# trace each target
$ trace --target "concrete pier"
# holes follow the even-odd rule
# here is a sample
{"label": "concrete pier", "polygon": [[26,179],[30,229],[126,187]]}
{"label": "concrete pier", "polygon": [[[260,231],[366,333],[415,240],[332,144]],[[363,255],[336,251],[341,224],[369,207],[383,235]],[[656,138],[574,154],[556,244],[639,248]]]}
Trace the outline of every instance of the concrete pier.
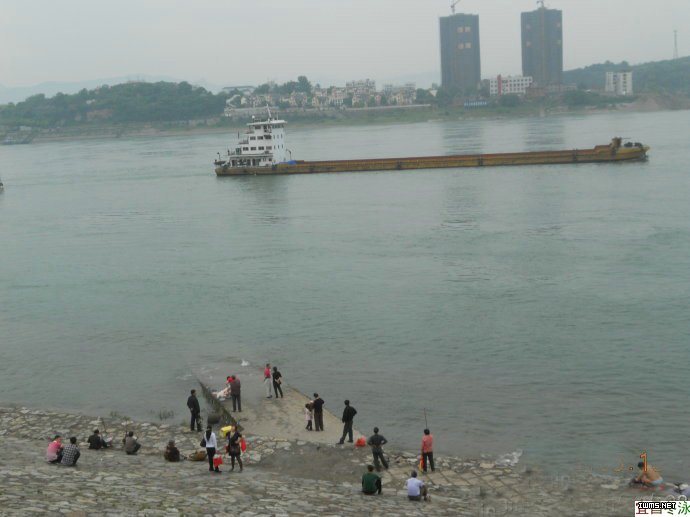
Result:
{"label": "concrete pier", "polygon": [[[324,432],[307,431],[304,409],[310,398],[289,386],[289,379],[283,381],[282,388],[284,397],[266,399],[263,381],[263,369],[227,364],[195,369],[194,373],[200,384],[207,401],[220,415],[223,421],[239,424],[246,434],[257,436],[270,436],[283,440],[300,440],[314,443],[333,444],[341,439],[343,427],[340,416],[344,407],[343,400],[326,401],[324,408]],[[214,391],[219,391],[226,386],[226,377],[234,374],[240,379],[242,388],[241,396],[242,402],[242,412],[233,412],[231,399],[220,401],[210,394]],[[354,429],[355,440],[363,434]]]}

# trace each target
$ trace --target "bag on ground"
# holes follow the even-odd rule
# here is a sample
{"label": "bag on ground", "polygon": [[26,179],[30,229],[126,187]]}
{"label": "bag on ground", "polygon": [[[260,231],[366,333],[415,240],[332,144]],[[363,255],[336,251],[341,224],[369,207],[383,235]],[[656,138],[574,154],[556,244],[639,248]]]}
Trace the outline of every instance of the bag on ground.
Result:
{"label": "bag on ground", "polygon": [[195,452],[189,455],[188,459],[191,461],[203,461],[207,458],[207,453],[204,451],[195,451]]}

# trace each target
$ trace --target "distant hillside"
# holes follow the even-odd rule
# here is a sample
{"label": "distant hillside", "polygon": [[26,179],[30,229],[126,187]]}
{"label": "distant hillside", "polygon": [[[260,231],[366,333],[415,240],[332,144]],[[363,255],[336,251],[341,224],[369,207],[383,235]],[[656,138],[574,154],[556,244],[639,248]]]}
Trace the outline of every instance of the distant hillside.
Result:
{"label": "distant hillside", "polygon": [[[51,97],[58,93],[73,94],[85,89],[90,90],[105,85],[111,86],[132,81],[147,82],[182,82],[183,79],[166,76],[160,76],[144,74],[132,74],[132,75],[102,78],[88,80],[65,82],[50,81],[30,86],[19,86],[11,87],[0,84],[0,104],[4,104],[12,102],[16,103],[24,100],[33,95],[42,94]],[[216,85],[210,84],[203,80],[194,80],[191,84],[202,86],[208,90],[216,92],[220,91],[221,87]]]}
{"label": "distant hillside", "polygon": [[589,89],[603,89],[605,84],[605,73],[611,71],[615,72],[622,71],[633,71],[633,86],[635,93],[682,93],[690,96],[690,56],[673,60],[657,61],[634,65],[630,65],[626,62],[617,63],[606,62],[564,72],[564,82],[568,84],[577,84]]}
{"label": "distant hillside", "polygon": [[105,86],[91,90],[84,89],[77,93],[70,95],[59,93],[49,99],[43,94],[34,95],[22,102],[0,107],[0,125],[10,126],[53,127],[74,125],[94,121],[101,121],[118,123],[139,122],[163,122],[198,119],[219,116],[223,111],[227,96],[223,94],[215,95],[201,87],[193,86],[185,82],[178,83],[166,82],[149,83],[140,82],[115,85],[111,87]]}

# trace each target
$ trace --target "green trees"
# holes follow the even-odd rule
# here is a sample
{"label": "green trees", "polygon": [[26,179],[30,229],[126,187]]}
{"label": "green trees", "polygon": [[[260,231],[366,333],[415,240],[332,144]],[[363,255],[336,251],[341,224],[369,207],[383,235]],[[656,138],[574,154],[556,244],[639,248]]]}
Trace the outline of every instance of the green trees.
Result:
{"label": "green trees", "polygon": [[43,95],[35,95],[15,105],[7,105],[0,113],[0,125],[24,125],[40,127],[51,127],[73,125],[93,120],[109,121],[118,123],[175,121],[205,118],[220,115],[223,111],[227,94],[216,95],[200,87],[193,86],[186,82],[178,83],[165,82],[149,83],[138,82],[121,84],[110,87],[104,86],[88,91],[84,89],[74,95],[57,94],[51,98],[47,98]]}
{"label": "green trees", "polygon": [[452,92],[447,89],[439,88],[436,95],[435,99],[438,106],[444,108],[452,105],[454,97],[454,92]]}
{"label": "green trees", "polygon": [[499,100],[499,104],[504,107],[515,107],[521,104],[521,100],[519,96],[515,94],[507,94],[501,96]]}
{"label": "green trees", "polygon": [[564,82],[574,84],[585,89],[604,89],[606,72],[633,71],[633,88],[636,93],[683,93],[690,96],[690,57],[679,58],[681,59],[650,62],[632,66],[626,61],[617,64],[610,61],[564,72]]}
{"label": "green trees", "polygon": [[311,94],[312,92],[312,86],[309,80],[308,80],[306,76],[300,76],[298,77],[297,86],[297,91],[298,91],[302,93]]}
{"label": "green trees", "polygon": [[432,104],[435,100],[434,96],[427,90],[418,88],[415,93],[415,102],[421,104]]}
{"label": "green trees", "polygon": [[299,76],[296,81],[289,81],[283,84],[267,83],[261,84],[254,90],[254,94],[265,94],[288,95],[296,92],[310,95],[313,89],[310,82],[306,76]]}

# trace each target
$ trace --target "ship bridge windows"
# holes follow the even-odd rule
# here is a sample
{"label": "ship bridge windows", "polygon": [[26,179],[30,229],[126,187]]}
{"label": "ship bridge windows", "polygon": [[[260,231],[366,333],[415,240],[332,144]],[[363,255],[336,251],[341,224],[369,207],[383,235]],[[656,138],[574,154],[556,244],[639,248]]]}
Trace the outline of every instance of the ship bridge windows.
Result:
{"label": "ship bridge windows", "polygon": [[258,136],[257,138],[258,140],[262,140],[265,138],[262,136]]}
{"label": "ship bridge windows", "polygon": [[272,139],[272,137],[269,133],[269,135],[265,135],[264,139],[268,140]]}
{"label": "ship bridge windows", "polygon": [[256,147],[251,147],[251,150],[254,151],[256,150]]}
{"label": "ship bridge windows", "polygon": [[250,140],[256,140],[256,137],[252,136],[251,138],[250,136]]}
{"label": "ship bridge windows", "polygon": [[259,145],[258,150],[264,150],[264,146],[260,146]]}

